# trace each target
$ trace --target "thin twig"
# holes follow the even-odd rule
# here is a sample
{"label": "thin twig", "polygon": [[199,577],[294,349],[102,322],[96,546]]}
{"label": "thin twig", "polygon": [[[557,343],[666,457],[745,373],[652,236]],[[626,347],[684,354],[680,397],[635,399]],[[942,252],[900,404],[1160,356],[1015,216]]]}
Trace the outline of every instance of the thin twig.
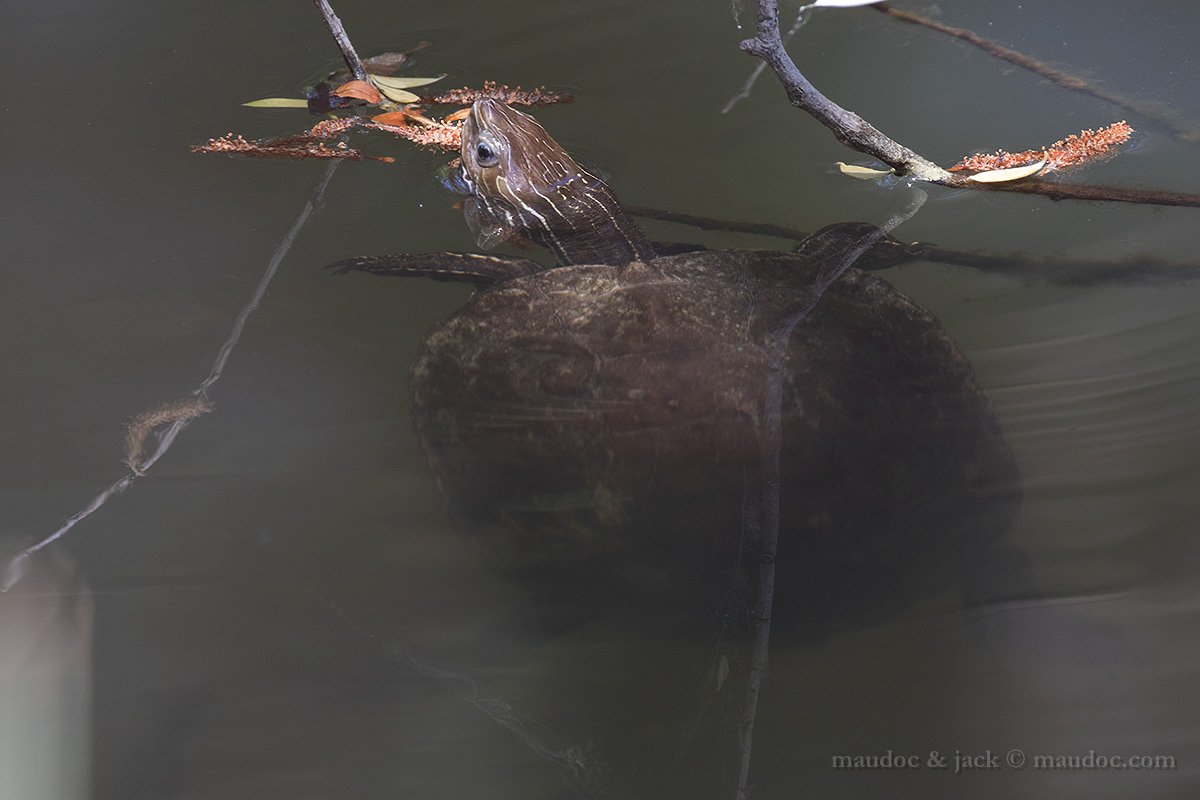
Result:
{"label": "thin twig", "polygon": [[1082,78],[1063,71],[1043,62],[983,37],[968,29],[947,25],[911,12],[893,8],[885,3],[877,3],[871,7],[897,20],[921,26],[955,37],[981,49],[997,58],[1032,72],[1064,89],[1082,93],[1112,104],[1152,121],[1168,129],[1180,140],[1191,142],[1200,142],[1200,129],[1180,122],[1154,105],[1127,98],[1115,92],[1097,87]]}
{"label": "thin twig", "polygon": [[926,200],[926,193],[918,187],[914,192],[914,200],[908,211],[894,216],[881,228],[877,228],[857,241],[826,269],[808,297],[803,298],[777,329],[772,331],[764,345],[770,356],[771,370],[768,374],[759,429],[760,464],[762,481],[760,515],[757,527],[759,570],[753,622],[754,643],[739,729],[739,764],[736,799],[744,800],[748,797],[754,730],[760,694],[768,669],[776,568],[780,529],[781,499],[782,402],[785,364],[792,334],[796,326],[814,307],[830,284],[891,231],[917,213]]}
{"label": "thin twig", "polygon": [[368,73],[349,38],[339,18],[326,0],[313,0],[320,12],[330,32],[339,46],[346,64],[355,79],[363,81],[369,81]]}
{"label": "thin twig", "polygon": [[[729,100],[719,111],[723,114],[729,113],[738,102],[742,99],[748,98],[754,85],[765,70],[767,65],[764,60],[758,64],[747,79],[740,91]],[[782,43],[785,48],[791,40],[805,23],[807,6],[802,6],[792,26],[782,38]]]}
{"label": "thin twig", "polygon": [[[55,532],[23,550],[10,560],[0,578],[0,592],[8,592],[24,575],[29,559],[39,551],[62,537],[75,526],[132,485],[135,480],[145,474],[169,449],[180,432],[185,428],[196,415],[178,416],[160,436],[157,448],[144,462],[130,466],[130,472],[113,483],[94,498],[89,504],[66,520]],[[207,402],[207,392],[219,379],[249,316],[258,306],[274,276],[308,219],[321,207],[325,190],[339,162],[332,160],[324,172],[311,199],[307,202],[290,229],[276,249],[255,291],[236,319],[210,370],[209,375],[191,395],[203,404]]]}
{"label": "thin twig", "polygon": [[420,659],[398,641],[391,641],[363,626],[341,607],[331,602],[325,602],[326,607],[350,629],[371,643],[389,662],[423,677],[428,677],[455,686],[461,698],[511,733],[532,752],[559,767],[572,785],[588,796],[601,793],[596,783],[612,770],[590,750],[563,742],[544,724],[522,714],[503,698],[486,693],[478,681],[466,673],[427,663]]}

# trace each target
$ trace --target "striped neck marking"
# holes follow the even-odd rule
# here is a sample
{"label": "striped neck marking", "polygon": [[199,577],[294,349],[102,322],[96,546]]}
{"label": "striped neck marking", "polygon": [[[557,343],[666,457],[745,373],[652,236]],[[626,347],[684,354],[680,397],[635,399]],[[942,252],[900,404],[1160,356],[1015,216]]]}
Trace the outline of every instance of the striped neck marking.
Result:
{"label": "striped neck marking", "polygon": [[604,263],[617,265],[654,258],[653,250],[643,232],[628,217],[611,189],[601,180],[575,162],[535,119],[494,100],[477,100],[462,128],[462,158],[465,177],[487,222],[497,233],[523,238],[549,248],[563,264]]}

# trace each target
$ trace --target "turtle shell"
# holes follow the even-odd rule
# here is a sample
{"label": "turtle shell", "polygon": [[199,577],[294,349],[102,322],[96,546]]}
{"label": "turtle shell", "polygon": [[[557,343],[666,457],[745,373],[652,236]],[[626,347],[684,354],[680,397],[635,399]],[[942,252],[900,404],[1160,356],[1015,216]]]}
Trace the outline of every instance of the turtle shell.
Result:
{"label": "turtle shell", "polygon": [[[426,339],[411,376],[416,424],[452,511],[467,530],[484,538],[501,564],[562,603],[703,608],[724,604],[746,576],[737,566],[752,563],[763,473],[763,425],[774,371],[782,366],[777,618],[784,627],[824,628],[835,620],[876,616],[946,586],[998,539],[1015,513],[1018,488],[1015,465],[988,400],[976,384],[971,366],[934,317],[877,276],[852,268],[821,287],[821,260],[775,252],[705,251],[613,266],[566,266],[508,280],[476,295]],[[815,302],[792,328],[783,364],[768,344],[772,332],[796,318],[796,299],[807,291]]]}

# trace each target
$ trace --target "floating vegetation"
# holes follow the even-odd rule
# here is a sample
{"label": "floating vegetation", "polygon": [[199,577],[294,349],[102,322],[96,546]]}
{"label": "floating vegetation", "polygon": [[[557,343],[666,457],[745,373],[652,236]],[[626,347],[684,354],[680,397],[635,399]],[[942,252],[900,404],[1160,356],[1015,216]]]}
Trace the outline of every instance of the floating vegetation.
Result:
{"label": "floating vegetation", "polygon": [[143,475],[143,458],[146,439],[156,430],[164,425],[191,420],[213,411],[213,404],[204,395],[194,395],[184,399],[166,403],[154,409],[139,414],[129,421],[127,425],[125,464],[137,475]]}
{"label": "floating vegetation", "polygon": [[396,125],[375,121],[361,123],[362,127],[384,131],[430,149],[450,151],[458,151],[461,145],[461,125],[436,121],[418,125]]}
{"label": "floating vegetation", "polygon": [[949,171],[984,171],[1001,170],[1029,165],[1034,162],[1045,161],[1043,173],[1076,166],[1114,155],[1116,147],[1127,142],[1134,131],[1126,121],[1122,120],[1098,130],[1086,130],[1066,137],[1044,148],[1013,153],[1001,150],[991,154],[977,154],[966,157],[950,168]]}
{"label": "floating vegetation", "polygon": [[395,160],[390,156],[370,156],[341,142],[332,147],[316,138],[295,136],[272,140],[248,140],[240,135],[228,133],[221,137],[209,140],[206,144],[192,146],[191,153],[229,153],[263,158],[371,160],[389,163]]}
{"label": "floating vegetation", "polygon": [[432,98],[432,102],[444,104],[469,105],[480,99],[491,99],[498,100],[510,105],[545,105],[574,102],[574,97],[568,93],[559,92],[540,87],[530,90],[504,85],[498,85],[492,81],[485,81],[482,88],[478,89],[464,87],[447,91]]}
{"label": "floating vegetation", "polygon": [[[243,105],[259,108],[304,108],[327,111],[344,110],[356,103],[355,116],[330,117],[301,134],[273,139],[253,140],[231,132],[190,149],[195,153],[228,153],[262,158],[372,160],[391,163],[395,158],[371,156],[344,143],[330,146],[322,141],[357,127],[383,131],[429,149],[449,151],[459,150],[461,121],[469,114],[469,107],[458,108],[439,119],[426,114],[425,104],[469,106],[478,99],[489,98],[512,104],[529,106],[573,102],[571,94],[540,87],[530,90],[485,81],[481,88],[464,87],[450,90],[427,99],[407,90],[431,84],[445,77],[392,76],[368,74],[368,80],[350,80],[334,88],[319,86],[309,98],[264,98]],[[372,107],[385,112],[368,118],[356,115]]]}

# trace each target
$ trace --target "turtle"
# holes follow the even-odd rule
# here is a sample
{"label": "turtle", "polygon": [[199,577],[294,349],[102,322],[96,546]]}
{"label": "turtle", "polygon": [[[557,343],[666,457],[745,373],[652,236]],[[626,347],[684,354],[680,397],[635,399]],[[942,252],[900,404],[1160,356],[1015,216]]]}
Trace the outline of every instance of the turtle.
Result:
{"label": "turtle", "polygon": [[[698,608],[709,614],[746,614],[745,587],[753,582],[761,481],[779,480],[776,625],[813,636],[896,611],[962,577],[1001,540],[1019,505],[1018,468],[969,362],[934,316],[861,264],[883,264],[895,242],[867,223],[836,223],[807,238],[794,252],[704,249],[653,244],[602,179],[575,161],[534,118],[493,99],[475,101],[462,127],[461,166],[465,215],[481,246],[516,240],[544,247],[558,260],[553,266],[505,254],[443,253],[362,256],[330,265],[340,272],[467,281],[477,286],[471,300],[426,336],[411,374],[412,410],[419,436],[454,519],[485,542],[495,564],[540,590],[551,607],[595,610],[596,604],[637,616],[649,608]],[[779,475],[764,475],[763,429],[773,412],[783,433],[774,453]]]}

